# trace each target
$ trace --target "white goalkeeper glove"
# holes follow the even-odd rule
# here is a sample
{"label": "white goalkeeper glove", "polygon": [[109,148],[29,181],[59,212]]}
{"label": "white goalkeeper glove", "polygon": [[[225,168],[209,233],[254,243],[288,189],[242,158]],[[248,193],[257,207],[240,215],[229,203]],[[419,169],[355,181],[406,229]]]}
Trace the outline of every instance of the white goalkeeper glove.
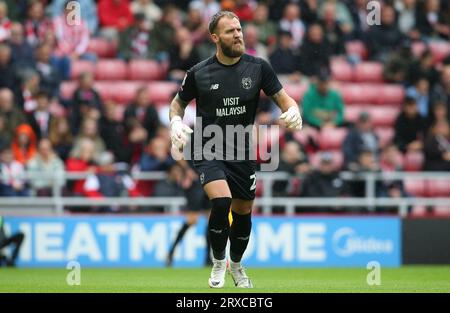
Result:
{"label": "white goalkeeper glove", "polygon": [[177,149],[181,150],[187,142],[189,138],[189,133],[190,135],[193,131],[191,128],[182,122],[182,118],[179,116],[175,116],[171,119],[170,124],[170,132],[172,145],[174,145]]}
{"label": "white goalkeeper glove", "polygon": [[297,106],[290,106],[288,110],[281,114],[279,118],[284,121],[286,128],[299,130],[302,129],[302,119],[301,115]]}

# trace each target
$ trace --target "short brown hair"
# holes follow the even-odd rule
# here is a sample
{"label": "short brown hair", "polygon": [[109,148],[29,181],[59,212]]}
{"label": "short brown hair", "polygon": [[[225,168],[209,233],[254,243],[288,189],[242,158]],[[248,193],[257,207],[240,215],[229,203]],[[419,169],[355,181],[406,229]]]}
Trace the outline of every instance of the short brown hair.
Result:
{"label": "short brown hair", "polygon": [[215,31],[219,22],[222,17],[235,18],[239,20],[238,16],[234,13],[230,11],[219,11],[219,12],[213,15],[210,21],[209,26],[209,30],[210,34],[213,34]]}

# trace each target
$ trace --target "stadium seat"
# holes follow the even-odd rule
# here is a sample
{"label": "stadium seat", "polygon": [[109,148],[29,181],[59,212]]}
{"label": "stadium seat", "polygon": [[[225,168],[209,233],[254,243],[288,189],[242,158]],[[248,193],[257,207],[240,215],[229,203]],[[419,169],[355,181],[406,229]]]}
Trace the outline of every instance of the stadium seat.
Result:
{"label": "stadium seat", "polygon": [[368,55],[368,51],[363,42],[361,41],[356,40],[354,41],[350,41],[345,44],[346,54],[351,56],[354,55],[358,56],[361,60],[363,60],[367,59]]}
{"label": "stadium seat", "polygon": [[290,83],[292,84],[286,84],[285,83],[284,88],[287,94],[293,98],[296,102],[298,102],[302,99],[308,88],[308,85],[306,84],[294,84]]}
{"label": "stadium seat", "polygon": [[378,101],[379,104],[400,105],[403,103],[405,93],[404,89],[401,85],[391,84],[384,84],[381,88],[381,89],[378,95],[379,103]]}
{"label": "stadium seat", "polygon": [[397,117],[401,109],[394,107],[383,106],[369,105],[353,105],[351,106],[347,106],[345,109],[344,117],[346,121],[353,123],[356,122],[361,112],[367,112],[370,116],[375,127],[394,126]]}
{"label": "stadium seat", "polygon": [[379,83],[383,81],[383,66],[381,63],[377,62],[363,62],[358,64],[357,64],[354,70],[354,78],[356,82],[372,82]]}
{"label": "stadium seat", "polygon": [[445,41],[433,41],[435,42],[431,42],[429,46],[431,53],[433,57],[433,61],[435,64],[438,63],[442,62],[446,57],[450,55],[450,43],[449,43]]}
{"label": "stadium seat", "polygon": [[88,48],[87,51],[96,54],[98,58],[112,58],[116,56],[117,44],[117,43],[106,40],[108,39],[100,38],[91,38],[89,42]]}
{"label": "stadium seat", "polygon": [[162,79],[162,68],[159,63],[153,60],[130,60],[128,67],[128,79],[133,80],[155,80]]}
{"label": "stadium seat", "polygon": [[376,129],[375,127],[375,132],[377,135],[379,139],[380,145],[382,147],[386,146],[388,143],[392,142],[394,135],[394,129],[390,127],[377,127]]}
{"label": "stadium seat", "polygon": [[95,71],[95,75],[96,79],[101,80],[122,80],[126,79],[127,73],[127,67],[125,62],[121,60],[117,59],[112,60],[102,59],[96,63]]}
{"label": "stadium seat", "polygon": [[430,197],[449,197],[450,195],[450,181],[447,179],[429,179],[427,182],[427,195]]}
{"label": "stadium seat", "polygon": [[72,98],[73,94],[76,89],[78,85],[78,83],[74,81],[65,81],[61,83],[60,88],[60,94],[62,98],[67,100]]}
{"label": "stadium seat", "polygon": [[116,87],[114,93],[114,100],[118,102],[120,104],[129,104],[134,100],[136,92],[136,90],[140,88],[140,87],[144,87],[146,86],[145,82],[139,81],[117,81],[119,82],[114,82]]}
{"label": "stadium seat", "polygon": [[379,96],[379,90],[380,86],[372,84],[354,83],[349,83],[345,84],[341,84],[337,89],[341,92],[345,104],[368,104],[377,103]]}
{"label": "stadium seat", "polygon": [[334,80],[343,81],[352,81],[353,79],[353,69],[351,65],[346,61],[338,60],[333,60],[331,63],[331,71],[332,77]]}
{"label": "stadium seat", "polygon": [[404,170],[407,171],[420,171],[423,167],[424,159],[424,155],[422,152],[416,151],[418,152],[408,152],[405,154],[404,161]]}
{"label": "stadium seat", "polygon": [[344,139],[347,134],[347,129],[345,128],[336,128],[326,127],[321,129],[317,138],[319,147],[322,150],[336,150],[341,149],[341,146]]}
{"label": "stadium seat", "polygon": [[419,58],[423,53],[426,49],[426,46],[424,42],[418,41],[419,42],[414,42],[412,45],[412,52],[415,57]]}
{"label": "stadium seat", "polygon": [[85,60],[76,60],[71,62],[71,71],[70,78],[73,79],[77,79],[81,73],[85,72],[94,73],[95,71],[95,65],[93,62]]}
{"label": "stadium seat", "polygon": [[[342,152],[340,151],[327,151],[333,154],[333,169],[336,170],[340,170],[342,167],[344,162],[344,158]],[[310,155],[310,161],[313,167],[316,168],[320,165],[320,156],[321,152],[320,152]]]}
{"label": "stadium seat", "polygon": [[164,102],[168,103],[171,101],[179,87],[179,84],[174,82],[163,81],[160,81],[156,82],[150,82],[148,86],[149,94],[151,101],[156,103],[157,102]]}
{"label": "stadium seat", "polygon": [[424,197],[426,194],[426,184],[424,180],[420,179],[418,179],[408,178],[404,180],[404,185],[406,192],[407,192],[414,196],[419,197]]}
{"label": "stadium seat", "polygon": [[115,84],[111,82],[107,81],[98,81],[94,83],[94,87],[99,93],[103,101],[110,100],[115,100],[115,92],[117,88]]}

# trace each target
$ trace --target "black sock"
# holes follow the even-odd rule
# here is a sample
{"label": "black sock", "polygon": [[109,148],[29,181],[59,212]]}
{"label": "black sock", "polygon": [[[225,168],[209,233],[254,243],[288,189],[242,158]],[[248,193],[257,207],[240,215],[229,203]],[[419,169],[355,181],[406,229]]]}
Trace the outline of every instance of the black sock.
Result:
{"label": "black sock", "polygon": [[213,253],[215,259],[222,260],[225,258],[225,249],[227,244],[229,233],[229,221],[228,216],[231,204],[231,198],[227,197],[222,197],[220,198],[215,198],[211,200],[212,204],[212,208],[210,216],[208,225],[209,235],[211,246]]}
{"label": "black sock", "polygon": [[169,252],[169,258],[172,258],[177,245],[181,241],[184,236],[184,235],[190,226],[189,224],[185,223],[184,223],[182,227],[181,227],[173,244]]}
{"label": "black sock", "polygon": [[251,221],[251,213],[246,214],[242,215],[232,212],[233,220],[230,230],[230,257],[233,262],[240,262],[241,259],[246,249],[248,244],[251,231],[252,222]]}

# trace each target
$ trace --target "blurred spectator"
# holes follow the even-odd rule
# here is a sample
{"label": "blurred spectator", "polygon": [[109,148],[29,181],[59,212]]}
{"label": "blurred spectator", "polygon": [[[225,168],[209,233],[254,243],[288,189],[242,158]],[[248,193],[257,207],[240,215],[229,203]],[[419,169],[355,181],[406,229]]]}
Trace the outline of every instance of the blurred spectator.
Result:
{"label": "blurred spectator", "polygon": [[0,196],[7,197],[23,196],[27,196],[29,191],[26,186],[25,176],[25,170],[23,164],[14,159],[14,156],[12,150],[9,145],[5,145],[7,146],[0,147],[0,173],[1,177],[0,184]]}
{"label": "blurred spectator", "polygon": [[300,57],[299,61],[302,74],[309,76],[317,76],[322,71],[329,69],[329,65],[331,53],[328,43],[324,37],[323,28],[318,24],[314,24],[309,26],[306,39],[300,49]]}
{"label": "blurred spectator", "polygon": [[430,88],[428,80],[424,77],[418,79],[414,86],[410,86],[410,87],[406,89],[406,96],[413,98],[416,101],[419,113],[423,118],[427,118],[429,116],[430,104]]}
{"label": "blurred spectator", "polygon": [[204,42],[208,37],[209,32],[208,28],[208,24],[203,20],[202,16],[202,12],[198,9],[194,7],[190,7],[188,12],[184,25],[189,31],[191,33],[191,37],[194,44],[198,44]]}
{"label": "blurred spectator", "polygon": [[28,68],[34,68],[35,64],[35,61],[32,47],[30,45],[25,39],[23,26],[19,23],[13,23],[10,30],[10,37],[9,42],[11,49],[13,62],[16,67],[21,70]]}
{"label": "blurred spectator", "polygon": [[72,149],[73,139],[68,120],[64,117],[55,117],[50,120],[48,139],[49,138],[55,151],[62,160],[66,161],[69,155],[70,150]]}
{"label": "blurred spectator", "polygon": [[414,40],[420,39],[420,34],[417,29],[416,24],[417,0],[404,0],[402,1],[395,1],[395,8],[397,12],[397,17],[399,29],[403,34]]}
{"label": "blurred spectator", "polygon": [[433,124],[425,141],[424,148],[425,158],[424,171],[450,171],[450,127],[448,121],[440,121]]}
{"label": "blurred spectator", "polygon": [[408,77],[407,77],[409,69],[413,66],[415,59],[411,51],[411,43],[409,40],[405,40],[396,44],[399,45],[398,50],[392,51],[387,57],[386,61],[384,65],[383,73],[383,77],[387,82],[394,83],[406,84]]}
{"label": "blurred spectator", "polygon": [[[24,23],[25,31],[25,36],[28,43],[33,47],[37,46],[39,43],[44,41],[46,32],[50,30],[51,32],[53,27],[51,19],[45,16],[45,8],[43,2],[38,0],[33,0],[28,3],[27,18]],[[65,0],[60,1],[56,0],[52,2],[55,6],[57,2],[65,2]]]}
{"label": "blurred spectator", "polygon": [[1,133],[0,140],[0,147],[5,146],[3,145],[8,145],[11,143],[12,139],[12,134],[8,131],[7,126],[7,119],[5,114],[1,113],[0,114],[0,135]]}
{"label": "blurred spectator", "polygon": [[150,34],[151,41],[150,42],[150,49],[153,57],[160,61],[167,61],[168,55],[167,50],[168,52],[175,36],[176,29],[182,25],[181,20],[180,13],[177,8],[172,5],[168,4],[163,8],[163,14],[161,18],[155,25]]}
{"label": "blurred spectator", "polygon": [[71,18],[67,15],[71,14],[71,9],[67,6],[65,6],[64,12],[53,19],[54,29],[54,33],[56,41],[55,54],[57,57],[61,57],[65,56],[70,57],[71,60],[77,60],[80,58],[96,61],[95,55],[87,52],[88,44],[89,46],[90,37],[89,30],[86,24],[86,22],[82,17],[76,25],[68,25],[67,20]]}
{"label": "blurred spectator", "polygon": [[[318,169],[312,171],[302,183],[302,191],[301,196],[304,197],[324,198],[333,197],[340,197],[348,194],[347,186],[343,180],[339,176],[339,172],[333,168],[333,155],[328,152],[321,152],[320,157],[320,163]],[[338,209],[334,207],[320,207],[328,211],[335,211]],[[310,210],[318,211],[318,208],[313,208]]]}
{"label": "blurred spectator", "polygon": [[[14,267],[23,241],[25,237],[24,233],[20,231],[14,233],[10,236],[6,235],[4,227],[4,217],[0,215],[0,268],[5,262],[8,267]],[[10,257],[8,258],[3,254],[2,250],[12,244],[13,244],[14,248],[11,253]]]}
{"label": "blurred spectator", "polygon": [[235,3],[233,11],[238,17],[241,22],[245,24],[245,23],[250,22],[253,20],[254,15],[254,11],[255,1],[249,0],[235,0],[234,3]]}
{"label": "blurred spectator", "polygon": [[415,99],[406,96],[402,110],[402,111],[397,118],[395,124],[395,134],[394,141],[396,145],[402,152],[415,151],[421,150],[423,147],[422,141],[424,137],[424,133],[426,128],[426,119],[420,115],[417,106]]}
{"label": "blurred spectator", "polygon": [[404,37],[398,28],[395,19],[395,13],[394,8],[388,5],[382,6],[381,15],[381,25],[372,25],[368,33],[368,45],[370,53],[371,58],[375,60],[381,61],[385,61],[389,55],[398,45]]}
{"label": "blurred spectator", "polygon": [[117,111],[117,107],[116,103],[112,102],[106,102],[105,105],[105,114],[101,117],[99,125],[100,125],[100,132],[101,136],[105,143],[106,149],[114,153],[115,158],[118,162],[122,162],[131,163],[131,150],[128,141],[126,137],[126,133],[125,128],[123,124],[118,118]]}
{"label": "blurred spectator", "polygon": [[73,148],[74,151],[80,150],[82,148],[80,146],[84,140],[86,138],[90,139],[94,144],[94,157],[96,158],[107,149],[103,140],[98,133],[98,123],[96,119],[90,118],[85,118],[82,123],[80,131],[74,141]]}
{"label": "blurred spectator", "polygon": [[343,121],[344,105],[341,97],[339,93],[329,87],[329,77],[327,73],[321,73],[318,78],[316,83],[311,84],[303,99],[303,104],[302,104],[305,123],[317,128],[321,128],[325,126],[329,126],[332,127],[341,125]]}
{"label": "blurred spectator", "polygon": [[425,50],[417,61],[415,58],[410,65],[408,70],[407,81],[409,85],[415,84],[420,78],[425,77],[428,81],[432,88],[439,79],[439,73],[434,66],[433,61],[433,56],[430,50]]}
{"label": "blurred spectator", "polygon": [[319,22],[318,21],[318,16],[319,0],[301,0],[300,2],[300,6],[302,14],[302,20],[306,23],[304,24],[308,25]]}
{"label": "blurred spectator", "polygon": [[253,21],[251,23],[257,27],[258,31],[258,38],[261,43],[271,48],[268,49],[273,49],[273,47],[276,43],[277,39],[276,40],[277,34],[277,28],[276,24],[272,21],[267,18],[269,13],[267,4],[262,2],[258,4],[256,8],[255,8]]}
{"label": "blurred spectator", "polygon": [[19,106],[14,103],[14,96],[10,89],[5,88],[1,88],[0,91],[0,113],[5,117],[6,123],[4,132],[7,133],[4,135],[11,138],[14,136],[16,129],[20,124],[25,123],[26,119],[22,112],[19,108]]}
{"label": "blurred spectator", "polygon": [[24,165],[32,158],[33,158],[36,153],[37,144],[37,140],[36,135],[30,125],[26,124],[22,124],[17,127],[13,140],[12,144],[12,148],[14,159]]}
{"label": "blurred spectator", "polygon": [[328,9],[327,6],[334,6],[335,15],[337,20],[341,26],[340,26],[344,34],[350,34],[353,30],[353,26],[354,28],[352,17],[349,10],[347,6],[343,1],[335,0],[327,0],[323,1],[319,9],[319,15],[320,19],[324,19],[325,14]]}
{"label": "blurred spectator", "polygon": [[[297,174],[306,174],[310,171],[310,167],[307,156],[300,145],[294,141],[288,141],[284,146],[281,152],[281,156],[279,165],[277,170],[283,172],[287,172],[292,175]],[[299,188],[300,184],[298,178],[291,178],[288,180],[278,180],[273,183],[273,196],[277,197],[294,196],[298,196],[300,192]]]}
{"label": "blurred spectator", "polygon": [[26,113],[32,112],[36,109],[37,105],[36,101],[35,96],[39,90],[40,82],[40,77],[38,73],[33,69],[28,69],[21,74],[22,78],[21,89],[18,94],[18,102],[20,106],[24,111]]}
{"label": "blurred spectator", "polygon": [[136,92],[135,98],[134,102],[127,107],[124,114],[124,121],[127,129],[132,129],[131,124],[132,125],[136,122],[143,127],[146,131],[146,139],[151,140],[156,134],[156,132],[160,124],[158,113],[154,106],[150,101],[148,91],[146,87],[140,87]]}
{"label": "blurred spectator", "polygon": [[50,61],[51,55],[51,46],[47,44],[39,44],[36,49],[36,69],[40,76],[40,88],[41,88],[50,93],[51,98],[57,98],[59,91],[60,84],[61,80],[60,74],[58,68]]}
{"label": "blurred spectator", "polygon": [[373,127],[370,116],[367,112],[362,112],[359,116],[355,126],[350,129],[342,144],[342,149],[344,156],[344,167],[351,170],[356,170],[358,167],[358,156],[364,151],[368,151],[376,158],[378,158],[379,148],[379,140],[373,129]]}
{"label": "blurred spectator", "polygon": [[[82,20],[86,22],[88,28],[91,35],[93,35],[97,32],[99,21],[97,6],[96,1],[92,0],[76,0],[79,6]],[[54,18],[60,16],[64,12],[65,8],[72,10],[75,8],[71,5],[70,6],[70,1],[64,0],[52,0],[51,6],[50,11],[51,9],[51,16]]]}
{"label": "blurred spectator", "polygon": [[246,53],[250,55],[262,58],[265,60],[268,60],[267,49],[265,45],[261,44],[258,40],[259,36],[258,34],[258,30],[254,25],[250,24],[244,27],[244,37],[245,43]]}
{"label": "blurred spectator", "polygon": [[99,187],[98,180],[95,175],[98,170],[98,167],[95,162],[95,143],[90,139],[86,138],[82,138],[79,142],[78,148],[73,150],[70,157],[66,162],[66,170],[69,172],[87,172],[91,174],[88,178],[74,181],[71,190],[75,196],[84,196],[94,198],[104,197],[99,191]]}
{"label": "blurred spectator", "polygon": [[26,164],[31,176],[30,184],[34,195],[39,196],[51,196],[53,193],[53,188],[55,185],[59,187],[64,183],[62,179],[64,172],[64,164],[54,151],[51,143],[49,139],[46,138],[39,140],[37,154]]}
{"label": "blurred spectator", "polygon": [[305,26],[300,17],[300,7],[295,3],[288,3],[285,7],[283,12],[283,16],[279,23],[279,27],[281,30],[288,31],[292,34],[293,41],[292,42],[292,48],[297,49],[302,45],[303,39],[305,32]]}
{"label": "blurred spectator", "polygon": [[99,0],[98,5],[99,17],[99,21],[101,29],[100,33],[105,37],[114,40],[118,39],[118,34],[124,30],[132,24],[133,20],[133,16],[130,5],[129,0]]}
{"label": "blurred spectator", "polygon": [[45,38],[41,43],[46,44],[51,47],[51,58],[50,56],[51,63],[55,65],[58,69],[61,79],[66,80],[70,80],[71,68],[71,55],[64,55],[58,54],[57,47],[58,43],[57,42],[56,34],[51,31],[47,31],[45,34]]}
{"label": "blurred spectator", "polygon": [[402,155],[400,151],[395,144],[391,143],[385,146],[382,150],[380,158],[380,168],[385,172],[392,172],[401,171],[403,170],[402,163]]}
{"label": "blurred spectator", "polygon": [[444,25],[449,21],[446,21],[443,12],[440,11],[440,0],[426,0],[428,1],[419,2],[416,19],[416,24],[417,28],[423,37],[423,39],[428,40],[434,38],[439,38],[441,37],[448,38],[450,31],[450,26]]}
{"label": "blurred spectator", "polygon": [[16,69],[12,61],[11,52],[11,48],[6,44],[0,42],[0,88],[8,88],[11,90],[17,90],[17,86],[19,82]]}
{"label": "blurred spectator", "polygon": [[324,32],[324,36],[328,45],[329,53],[335,55],[340,55],[345,53],[344,38],[345,32],[344,34],[345,24],[344,26],[337,20],[336,11],[336,4],[332,2],[327,2],[323,8],[323,14],[321,22]]}
{"label": "blurred spectator", "polygon": [[150,30],[148,24],[145,19],[144,15],[141,13],[137,13],[139,14],[135,14],[133,24],[128,27],[122,32],[120,34],[119,49],[119,56],[127,61],[131,59],[144,59],[150,57],[149,44],[150,46]]}
{"label": "blurred spectator", "polygon": [[[167,179],[159,181],[155,186],[153,196],[156,197],[184,197],[187,195],[184,190],[182,186],[185,175],[185,172],[182,166],[178,162],[173,162],[167,169]],[[164,207],[157,207],[152,210],[162,213],[164,212]]]}
{"label": "blurred spectator", "polygon": [[141,171],[164,171],[170,168],[171,165],[175,162],[169,153],[170,149],[169,143],[162,138],[157,137],[150,141],[145,150],[140,160],[139,167]]}
{"label": "blurred spectator", "polygon": [[354,0],[352,4],[349,7],[352,20],[354,26],[353,29],[352,38],[359,40],[364,40],[366,36],[369,29],[369,25],[367,22],[368,13],[367,6],[367,0]]}
{"label": "blurred spectator", "polygon": [[89,111],[98,112],[92,114],[100,116],[102,108],[102,102],[99,94],[94,87],[94,80],[93,73],[85,72],[79,75],[78,86],[73,95],[71,113],[71,123],[73,132],[76,133],[78,132],[79,126],[84,116],[91,115]]}
{"label": "blurred spectator", "polygon": [[276,48],[273,52],[269,57],[271,65],[276,73],[279,75],[286,75],[292,80],[298,81],[300,76],[298,61],[298,55],[294,54],[294,50],[292,47],[292,34],[288,31],[280,31],[278,37],[278,44]]}
{"label": "blurred spectator", "polygon": [[38,140],[42,138],[48,137],[50,128],[51,121],[53,117],[50,111],[49,104],[49,98],[48,94],[44,91],[40,91],[36,96],[37,107],[35,111],[31,112],[26,115],[27,117],[28,124],[32,127],[35,134]]}
{"label": "blurred spectator", "polygon": [[10,20],[8,16],[8,8],[5,2],[1,1],[0,4],[0,42],[7,41],[10,37],[10,31],[12,26],[12,22]]}
{"label": "blurred spectator", "polygon": [[183,27],[176,28],[176,31],[174,41],[169,50],[169,71],[168,76],[170,80],[175,81],[181,83],[184,77],[185,77],[186,71],[192,67],[200,61],[199,59],[197,50],[191,37],[189,30]]}
{"label": "blurred spectator", "polygon": [[220,6],[217,2],[216,0],[191,0],[189,4],[189,9],[194,8],[202,12],[204,22],[208,24],[210,20],[213,15],[221,10]]}
{"label": "blurred spectator", "polygon": [[[439,101],[445,103],[446,103],[448,111],[450,112],[449,107],[450,109],[450,65],[445,65],[442,70],[440,82],[435,85],[432,91],[431,96],[431,103],[435,103]],[[450,114],[449,117],[450,119]]]}
{"label": "blurred spectator", "polygon": [[160,19],[162,15],[162,11],[159,6],[155,4],[153,0],[134,0],[131,4],[131,10],[135,15],[139,13],[143,14],[150,27],[151,27]]}
{"label": "blurred spectator", "polygon": [[430,114],[428,118],[427,125],[427,132],[431,126],[437,122],[449,122],[448,108],[446,104],[442,102],[438,101],[432,106]]}

